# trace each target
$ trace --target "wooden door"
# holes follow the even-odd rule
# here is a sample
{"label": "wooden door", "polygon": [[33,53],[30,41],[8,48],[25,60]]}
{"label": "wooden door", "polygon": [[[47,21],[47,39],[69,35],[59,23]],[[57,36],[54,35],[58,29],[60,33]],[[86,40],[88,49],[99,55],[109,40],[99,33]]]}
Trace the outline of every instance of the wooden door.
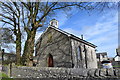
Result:
{"label": "wooden door", "polygon": [[50,53],[48,56],[48,67],[54,67],[53,61],[53,57]]}

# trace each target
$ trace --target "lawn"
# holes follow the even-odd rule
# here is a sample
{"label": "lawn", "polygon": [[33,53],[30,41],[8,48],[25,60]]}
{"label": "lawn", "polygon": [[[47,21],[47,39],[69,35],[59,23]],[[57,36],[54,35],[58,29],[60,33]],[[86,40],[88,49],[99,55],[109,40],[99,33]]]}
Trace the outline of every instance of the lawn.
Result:
{"label": "lawn", "polygon": [[8,77],[5,73],[1,72],[0,73],[0,78],[3,77],[8,78]]}
{"label": "lawn", "polygon": [[120,69],[120,65],[116,65],[118,66],[112,66],[115,67],[119,67]]}
{"label": "lawn", "polygon": [[8,75],[4,74],[6,73],[0,72],[0,79],[3,80],[15,80],[13,79],[8,77]]}

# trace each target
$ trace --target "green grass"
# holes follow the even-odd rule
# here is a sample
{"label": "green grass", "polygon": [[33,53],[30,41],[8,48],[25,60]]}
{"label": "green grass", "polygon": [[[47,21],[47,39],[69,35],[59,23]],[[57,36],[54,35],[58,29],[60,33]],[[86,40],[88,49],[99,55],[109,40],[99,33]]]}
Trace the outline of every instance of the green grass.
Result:
{"label": "green grass", "polygon": [[2,72],[0,72],[0,79],[3,80],[15,80],[11,78],[9,78],[9,76]]}
{"label": "green grass", "polygon": [[8,78],[8,77],[5,73],[1,72],[0,73],[0,78],[3,77]]}
{"label": "green grass", "polygon": [[112,66],[115,67],[119,67],[120,69],[120,65],[116,65],[118,66]]}
{"label": "green grass", "polygon": [[9,78],[3,78],[0,80],[13,80],[15,79]]}

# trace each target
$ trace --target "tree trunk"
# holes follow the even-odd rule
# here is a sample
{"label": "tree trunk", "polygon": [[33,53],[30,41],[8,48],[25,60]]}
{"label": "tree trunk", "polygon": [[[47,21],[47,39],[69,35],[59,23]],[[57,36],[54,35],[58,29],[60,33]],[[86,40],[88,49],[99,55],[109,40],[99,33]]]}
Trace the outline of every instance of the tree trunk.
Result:
{"label": "tree trunk", "polygon": [[16,64],[19,65],[20,65],[21,55],[21,33],[17,33],[16,38]]}
{"label": "tree trunk", "polygon": [[31,29],[30,33],[27,33],[27,39],[25,43],[24,50],[22,57],[22,64],[25,65],[29,66],[30,59],[32,59],[33,58],[34,48],[35,37],[36,33],[36,29],[32,28],[34,29]]}

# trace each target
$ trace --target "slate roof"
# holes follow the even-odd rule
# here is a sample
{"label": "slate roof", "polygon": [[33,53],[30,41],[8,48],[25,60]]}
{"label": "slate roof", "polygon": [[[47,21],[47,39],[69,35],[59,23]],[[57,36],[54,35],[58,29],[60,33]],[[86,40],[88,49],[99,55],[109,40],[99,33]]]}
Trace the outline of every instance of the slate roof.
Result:
{"label": "slate roof", "polygon": [[[97,46],[89,42],[87,42],[87,41],[80,38],[74,35],[60,29],[55,27],[49,26],[43,33],[41,36],[50,28],[57,30],[59,32],[64,34],[65,35],[66,35],[71,38],[81,42],[93,47],[96,48]],[[41,37],[37,40],[36,44],[37,44]]]}
{"label": "slate roof", "polygon": [[103,57],[103,55],[107,55],[107,52],[103,52],[99,53],[96,53],[97,58],[101,57],[100,56],[100,53]]}

